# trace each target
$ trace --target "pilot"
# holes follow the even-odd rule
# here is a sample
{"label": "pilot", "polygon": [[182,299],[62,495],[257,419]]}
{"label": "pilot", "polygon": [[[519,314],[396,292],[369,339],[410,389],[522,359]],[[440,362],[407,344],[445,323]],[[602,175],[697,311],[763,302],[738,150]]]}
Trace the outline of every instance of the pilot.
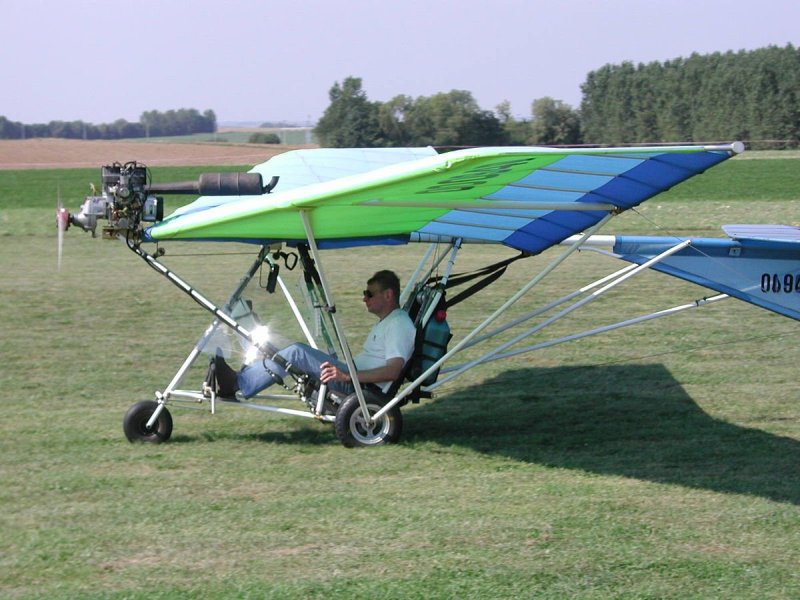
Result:
{"label": "pilot", "polygon": [[[385,392],[401,374],[414,349],[416,329],[408,314],[399,306],[400,284],[397,274],[388,270],[382,270],[375,273],[367,282],[363,297],[367,310],[379,319],[368,334],[361,352],[354,357],[359,382],[376,384]],[[245,366],[237,373],[219,355],[215,357],[214,364],[217,396],[233,399],[237,390],[246,398],[251,397],[275,382],[286,377],[287,372],[279,363],[289,363],[301,371],[319,376],[320,380],[332,389],[347,394],[354,390],[346,364],[321,351],[302,343],[295,343],[277,352],[282,361],[267,358]]]}

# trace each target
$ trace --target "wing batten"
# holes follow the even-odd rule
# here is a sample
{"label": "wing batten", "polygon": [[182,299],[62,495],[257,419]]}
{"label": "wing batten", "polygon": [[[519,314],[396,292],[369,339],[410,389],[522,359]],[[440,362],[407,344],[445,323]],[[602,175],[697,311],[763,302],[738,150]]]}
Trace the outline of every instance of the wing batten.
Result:
{"label": "wing batten", "polygon": [[459,211],[451,211],[446,215],[438,219],[437,222],[442,224],[472,226],[481,226],[493,229],[499,229],[513,232],[519,229],[529,222],[529,218],[512,217],[507,215],[499,214],[473,213],[469,211],[457,210]]}
{"label": "wing batten", "polygon": [[418,233],[423,236],[441,237],[451,239],[456,239],[460,237],[482,242],[503,243],[509,235],[507,231],[475,225],[470,225],[464,224],[452,225],[438,220],[419,229]]}

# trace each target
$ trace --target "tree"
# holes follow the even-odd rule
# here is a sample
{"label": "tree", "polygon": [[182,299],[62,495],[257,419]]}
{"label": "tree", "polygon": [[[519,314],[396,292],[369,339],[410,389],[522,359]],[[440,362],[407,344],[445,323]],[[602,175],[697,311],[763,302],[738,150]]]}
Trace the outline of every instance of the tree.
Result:
{"label": "tree", "polygon": [[506,139],[500,122],[491,111],[482,111],[470,92],[461,90],[450,91],[416,99],[408,111],[407,124],[411,143],[415,145],[464,146],[502,144]]}
{"label": "tree", "polygon": [[277,134],[273,132],[255,132],[249,136],[248,143],[271,144],[281,144],[281,139]]}
{"label": "tree", "polygon": [[207,110],[202,115],[195,109],[181,109],[177,110],[169,110],[163,113],[156,110],[146,111],[140,116],[140,122],[147,137],[185,135],[196,133],[212,133],[216,131],[216,117],[213,111]]}
{"label": "tree", "polygon": [[581,115],[584,140],[591,143],[612,143],[666,141],[709,142],[734,139],[749,140],[785,140],[794,145],[800,137],[800,50],[789,44],[784,48],[773,46],[752,51],[716,53],[706,55],[694,54],[662,63],[606,65],[590,73],[582,87]]}
{"label": "tree", "polygon": [[217,120],[214,110],[208,109],[203,112],[203,117],[205,120],[205,124],[206,128],[205,132],[211,133],[215,133],[217,130]]}
{"label": "tree", "polygon": [[528,143],[550,145],[572,145],[580,143],[580,119],[578,113],[567,104],[559,100],[555,100],[550,97],[544,97],[533,101],[531,109],[532,114],[531,133]]}
{"label": "tree", "polygon": [[470,92],[459,90],[414,99],[401,94],[386,103],[369,102],[361,86],[361,78],[348,77],[341,85],[336,82],[329,92],[331,103],[315,129],[315,133],[323,146],[336,147],[407,146],[457,146],[500,145],[506,143],[508,139],[505,129],[494,113],[480,109]]}
{"label": "tree", "polygon": [[46,124],[25,125],[8,121],[5,117],[0,117],[0,138],[41,137],[58,137],[76,139],[114,139],[216,132],[216,117],[213,111],[207,109],[202,115],[195,109],[178,109],[162,113],[156,110],[143,112],[138,123],[131,123],[123,119],[119,119],[110,124],[96,125],[82,121],[52,121]]}
{"label": "tree", "polygon": [[362,78],[347,77],[340,86],[337,81],[329,91],[330,104],[319,121],[314,131],[322,146],[333,147],[373,147],[377,145],[381,136],[378,121],[379,106],[375,103],[370,102],[362,88]]}
{"label": "tree", "polygon": [[509,101],[505,100],[495,108],[495,112],[501,125],[506,142],[510,145],[525,145],[531,143],[531,123],[527,120],[518,120],[511,115],[511,106]]}
{"label": "tree", "polygon": [[18,139],[23,137],[23,125],[19,122],[15,122],[11,121],[4,116],[0,116],[0,139]]}
{"label": "tree", "polygon": [[408,126],[407,120],[415,102],[411,97],[404,95],[399,95],[385,103],[380,104],[378,111],[378,123],[381,134],[382,145],[403,147],[410,144],[411,136]]}
{"label": "tree", "polygon": [[119,139],[133,138],[140,137],[144,137],[144,126],[140,123],[131,123],[124,119],[118,119],[109,126],[109,135]]}

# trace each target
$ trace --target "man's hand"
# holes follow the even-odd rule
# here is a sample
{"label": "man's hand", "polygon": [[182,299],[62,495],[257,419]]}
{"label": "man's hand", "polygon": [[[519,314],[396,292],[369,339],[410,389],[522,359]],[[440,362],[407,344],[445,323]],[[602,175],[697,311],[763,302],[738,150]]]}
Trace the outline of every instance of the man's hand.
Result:
{"label": "man's hand", "polygon": [[[360,383],[371,383],[397,380],[400,375],[404,366],[405,362],[402,358],[392,358],[387,361],[385,366],[372,369],[358,371],[358,378]],[[349,373],[341,370],[336,365],[329,362],[321,363],[320,374],[320,379],[323,383],[327,383],[331,381],[338,381],[348,383],[353,380]]]}
{"label": "man's hand", "polygon": [[349,374],[343,371],[333,364],[329,362],[326,362],[321,364],[320,379],[323,383],[328,383],[332,381],[350,382],[351,378]]}

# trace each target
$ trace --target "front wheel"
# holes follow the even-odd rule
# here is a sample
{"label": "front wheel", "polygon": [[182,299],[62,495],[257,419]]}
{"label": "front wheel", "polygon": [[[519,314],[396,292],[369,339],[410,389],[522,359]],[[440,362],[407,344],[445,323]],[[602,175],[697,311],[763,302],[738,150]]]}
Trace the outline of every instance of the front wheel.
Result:
{"label": "front wheel", "polygon": [[[357,395],[354,393],[346,398],[337,411],[334,424],[337,437],[345,447],[376,446],[396,442],[400,437],[402,430],[402,415],[398,407],[394,407],[377,420],[369,423],[362,412]],[[384,402],[365,392],[365,398],[369,414],[374,414],[383,407]]]}
{"label": "front wheel", "polygon": [[163,407],[156,421],[150,429],[146,426],[159,404],[154,401],[141,401],[131,406],[125,416],[123,422],[123,427],[125,435],[130,442],[139,442],[160,443],[169,439],[171,435],[173,426],[172,418],[167,409]]}

